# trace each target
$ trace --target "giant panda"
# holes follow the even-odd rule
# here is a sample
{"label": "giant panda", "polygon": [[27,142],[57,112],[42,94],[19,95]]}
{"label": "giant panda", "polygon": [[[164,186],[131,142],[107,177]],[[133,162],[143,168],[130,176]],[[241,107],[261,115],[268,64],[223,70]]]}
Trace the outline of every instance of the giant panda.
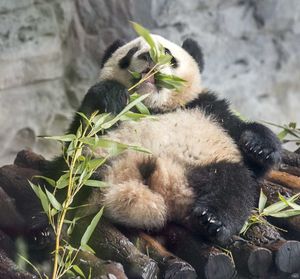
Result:
{"label": "giant panda", "polygon": [[[100,137],[125,143],[138,145],[150,150],[151,154],[137,152],[129,150],[115,157],[110,158],[106,165],[97,170],[97,177],[107,182],[108,188],[94,190],[88,201],[93,206],[104,206],[105,215],[117,224],[149,230],[158,230],[164,227],[167,222],[177,222],[219,244],[226,244],[234,234],[238,233],[254,206],[258,191],[258,182],[267,172],[280,161],[281,144],[271,130],[261,124],[252,122],[244,122],[231,112],[228,101],[219,97],[202,85],[201,75],[204,67],[203,55],[201,49],[193,39],[187,39],[179,46],[158,35],[151,35],[155,42],[163,46],[165,52],[172,56],[172,61],[160,71],[166,74],[178,76],[186,81],[179,92],[174,90],[157,86],[155,78],[149,79],[136,88],[136,93],[150,95],[143,101],[155,117],[155,120],[146,118],[139,121],[122,121]],[[116,41],[105,52],[101,66],[99,81],[89,89],[83,100],[79,110],[89,116],[95,111],[117,114],[125,107],[129,99],[128,89],[137,81],[132,78],[131,72],[146,73],[154,66],[149,54],[150,47],[141,36],[129,42]],[[69,132],[75,133],[80,123],[80,117],[76,115],[70,127]],[[94,152],[93,156],[102,156],[104,151],[100,149]]]}

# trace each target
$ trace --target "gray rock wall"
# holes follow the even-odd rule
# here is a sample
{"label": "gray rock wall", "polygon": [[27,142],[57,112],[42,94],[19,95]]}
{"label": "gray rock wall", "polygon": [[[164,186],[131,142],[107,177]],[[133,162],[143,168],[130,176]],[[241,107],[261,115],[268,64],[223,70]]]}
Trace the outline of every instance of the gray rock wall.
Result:
{"label": "gray rock wall", "polygon": [[187,36],[196,39],[202,47],[205,55],[206,65],[203,79],[206,86],[218,91],[222,96],[228,97],[239,112],[248,118],[266,120],[282,124],[291,121],[300,121],[300,46],[300,0],[283,1],[279,0],[196,0],[191,1],[173,0],[52,0],[0,0],[0,141],[2,145],[0,152],[0,164],[11,162],[18,150],[29,147],[49,157],[60,150],[55,143],[38,139],[38,135],[61,134],[67,126],[75,109],[89,86],[96,82],[102,53],[107,45],[117,38],[131,39],[135,36],[127,20],[133,20],[177,43],[181,43]]}

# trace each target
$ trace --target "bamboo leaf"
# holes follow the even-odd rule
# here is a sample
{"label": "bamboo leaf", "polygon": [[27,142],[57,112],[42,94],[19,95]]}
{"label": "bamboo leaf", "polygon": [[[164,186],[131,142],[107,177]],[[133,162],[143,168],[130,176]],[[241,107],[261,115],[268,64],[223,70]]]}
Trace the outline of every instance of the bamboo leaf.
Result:
{"label": "bamboo leaf", "polygon": [[38,189],[39,195],[39,197],[41,201],[44,212],[48,214],[48,211],[50,207],[50,205],[47,197],[43,190],[42,190],[40,186]]}
{"label": "bamboo leaf", "polygon": [[161,54],[158,59],[158,63],[161,65],[164,65],[170,63],[172,59],[172,56],[168,54]]}
{"label": "bamboo leaf", "polygon": [[298,215],[300,215],[300,210],[289,209],[287,210],[275,213],[272,213],[268,215],[274,217],[279,218],[286,218]]}
{"label": "bamboo leaf", "polygon": [[47,139],[59,141],[64,142],[70,142],[76,139],[76,135],[72,134],[68,134],[66,135],[58,136],[44,137]]}
{"label": "bamboo leaf", "polygon": [[35,193],[38,198],[40,198],[39,195],[39,189],[38,191],[39,187],[38,186],[34,184],[30,181],[28,179],[28,182],[31,187]]}
{"label": "bamboo leaf", "polygon": [[80,112],[75,112],[82,117],[88,124],[90,121],[84,113]]}
{"label": "bamboo leaf", "polygon": [[61,204],[60,204],[52,193],[51,193],[46,189],[45,189],[47,197],[48,197],[48,199],[52,205],[56,210],[60,211],[62,208]]}
{"label": "bamboo leaf", "polygon": [[258,206],[259,213],[263,213],[262,212],[265,207],[267,201],[267,197],[266,196],[263,192],[261,188],[259,202],[259,208]]}
{"label": "bamboo leaf", "polygon": [[81,122],[77,130],[76,135],[77,138],[80,138],[82,135],[83,129],[82,124]]}
{"label": "bamboo leaf", "polygon": [[84,251],[89,252],[93,254],[95,254],[95,251],[87,244],[82,245],[80,248],[83,252]]}
{"label": "bamboo leaf", "polygon": [[80,247],[84,249],[86,246],[89,240],[97,225],[103,213],[104,207],[102,207],[99,212],[95,215],[90,224],[87,228],[81,239],[81,242]]}
{"label": "bamboo leaf", "polygon": [[34,178],[42,179],[44,180],[50,185],[54,187],[55,187],[56,183],[55,180],[52,179],[44,176],[39,175],[35,175],[37,176],[34,176]]}
{"label": "bamboo leaf", "polygon": [[28,180],[29,183],[31,187],[37,196],[40,200],[44,211],[47,215],[48,213],[49,207],[50,205],[48,199],[46,195],[41,188],[41,187],[34,184]]}
{"label": "bamboo leaf", "polygon": [[[289,202],[292,202],[299,198],[300,193],[298,193],[289,198],[284,201],[281,200],[267,207],[263,210],[263,213],[268,216],[272,216],[269,214],[274,214],[288,207],[289,206]],[[280,199],[280,196],[279,197]]]}
{"label": "bamboo leaf", "polygon": [[132,78],[139,80],[141,77],[141,73],[134,71],[130,71],[129,69],[130,74],[134,77]]}
{"label": "bamboo leaf", "polygon": [[128,104],[115,118],[103,124],[102,127],[103,129],[107,129],[114,125],[115,123],[119,121],[122,116],[123,115],[127,112],[132,108],[149,96],[149,94],[144,94]]}
{"label": "bamboo leaf", "polygon": [[132,25],[134,29],[139,36],[143,37],[145,41],[149,44],[151,52],[150,55],[152,60],[156,63],[158,59],[158,50],[156,45],[150,34],[150,33],[147,29],[135,22],[131,22]]}
{"label": "bamboo leaf", "polygon": [[143,114],[139,113],[135,113],[130,111],[126,113],[122,116],[120,120],[123,121],[129,120],[134,121],[140,121],[140,120],[145,118],[154,120],[158,118],[157,117],[150,115]]}
{"label": "bamboo leaf", "polygon": [[89,160],[87,164],[87,168],[90,170],[95,170],[97,169],[105,163],[107,159],[107,157],[103,158],[97,158]]}
{"label": "bamboo leaf", "polygon": [[86,277],[83,272],[78,265],[73,265],[72,267],[75,272],[81,276],[81,277],[86,278]]}
{"label": "bamboo leaf", "polygon": [[145,148],[139,146],[133,145],[129,145],[118,142],[109,139],[99,138],[96,143],[94,138],[82,138],[81,140],[82,142],[91,146],[94,148],[102,148],[107,149],[110,155],[111,156],[115,156],[119,154],[128,149],[146,153],[151,154],[151,153],[152,152]]}
{"label": "bamboo leaf", "polygon": [[56,186],[58,189],[62,189],[66,187],[67,185],[68,187],[69,181],[69,173],[67,173],[63,175],[56,181]]}
{"label": "bamboo leaf", "polygon": [[267,207],[263,210],[263,213],[268,216],[271,214],[277,213],[278,212],[288,207],[289,206],[285,203],[281,201],[279,201]]}
{"label": "bamboo leaf", "polygon": [[[150,115],[150,112],[148,108],[141,102],[140,102],[136,104],[136,106],[140,113],[146,115]],[[130,101],[136,100],[139,96],[140,98],[140,95],[136,93],[132,94],[130,97]],[[129,111],[128,113],[130,113]]]}
{"label": "bamboo leaf", "polygon": [[101,188],[104,187],[108,187],[108,184],[105,182],[97,180],[87,180],[84,185],[86,186],[95,187]]}
{"label": "bamboo leaf", "polygon": [[43,279],[43,277],[36,266],[23,256],[19,254],[18,255],[18,256],[32,267],[33,269],[38,275],[40,279]]}
{"label": "bamboo leaf", "polygon": [[280,139],[278,140],[282,140],[287,136],[288,132],[287,130],[282,130],[281,132],[277,134],[277,137]]}

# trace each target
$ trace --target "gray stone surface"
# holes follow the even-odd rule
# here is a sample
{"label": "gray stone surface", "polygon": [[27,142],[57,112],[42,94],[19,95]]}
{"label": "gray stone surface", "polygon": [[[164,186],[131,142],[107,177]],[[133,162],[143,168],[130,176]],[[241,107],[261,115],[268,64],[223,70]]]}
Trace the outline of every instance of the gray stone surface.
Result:
{"label": "gray stone surface", "polygon": [[37,135],[61,134],[66,128],[73,112],[80,102],[88,87],[97,80],[101,56],[107,45],[117,38],[131,39],[135,36],[127,20],[133,20],[177,43],[181,43],[187,36],[196,39],[203,48],[206,63],[203,80],[206,86],[215,90],[232,101],[234,107],[243,115],[251,119],[267,120],[281,124],[291,121],[300,122],[299,98],[300,86],[300,0],[283,1],[279,0],[195,0],[191,1],[173,0],[106,0],[1,0],[0,5],[0,141],[3,147],[0,152],[0,164],[11,163],[18,150],[28,147],[49,157],[60,149],[52,142],[38,139]]}

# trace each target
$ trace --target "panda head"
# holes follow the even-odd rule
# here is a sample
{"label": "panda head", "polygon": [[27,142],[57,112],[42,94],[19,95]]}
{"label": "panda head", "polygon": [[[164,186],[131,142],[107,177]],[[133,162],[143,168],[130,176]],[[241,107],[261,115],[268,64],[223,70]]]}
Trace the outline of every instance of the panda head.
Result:
{"label": "panda head", "polygon": [[[201,83],[201,73],[203,69],[203,57],[201,49],[195,41],[191,39],[186,39],[181,47],[173,43],[158,35],[151,35],[155,42],[161,44],[164,48],[165,52],[172,56],[171,63],[164,65],[159,71],[164,74],[178,76],[186,81],[179,90],[169,89],[157,86],[154,76],[152,76],[133,90],[139,94],[150,94],[143,102],[152,110],[166,111],[175,109],[193,100],[203,91]],[[134,85],[138,81],[133,79],[131,72],[138,72],[143,76],[155,65],[151,59],[149,53],[150,48],[148,44],[142,37],[139,37],[127,43],[120,41],[114,42],[106,51],[103,58],[100,76],[100,80],[116,80],[128,88]]]}

